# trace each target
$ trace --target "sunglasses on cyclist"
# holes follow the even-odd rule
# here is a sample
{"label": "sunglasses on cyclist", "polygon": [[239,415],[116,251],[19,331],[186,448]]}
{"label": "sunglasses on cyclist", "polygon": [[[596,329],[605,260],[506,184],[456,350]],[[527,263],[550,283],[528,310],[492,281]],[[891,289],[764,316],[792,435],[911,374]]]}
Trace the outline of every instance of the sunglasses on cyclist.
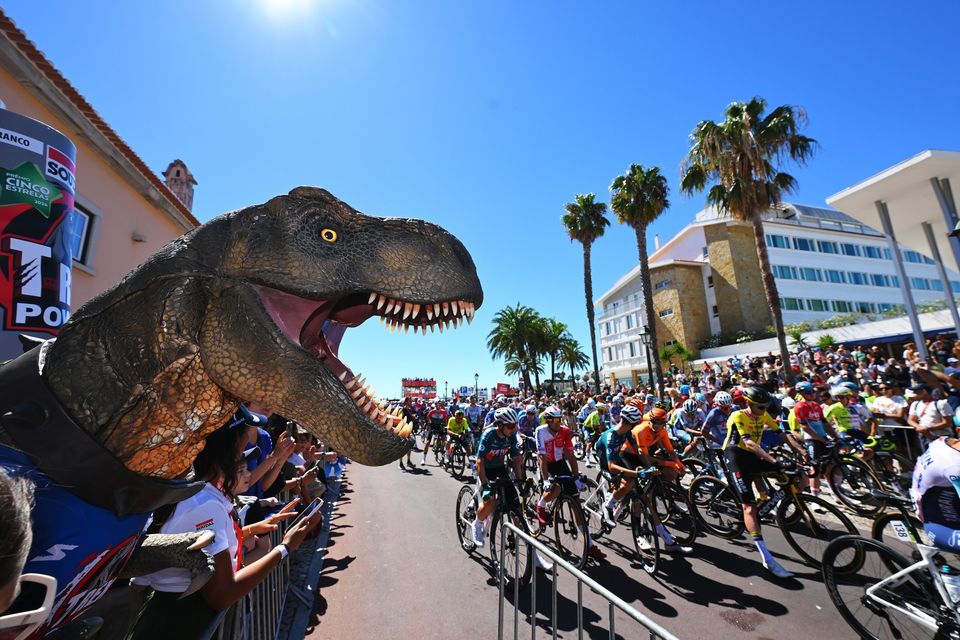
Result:
{"label": "sunglasses on cyclist", "polygon": [[8,614],[0,616],[0,637],[4,640],[22,640],[28,637],[39,627],[46,622],[51,613],[57,589],[57,582],[54,577],[45,575],[28,573],[19,577],[20,583],[34,583],[44,588],[45,592],[40,607],[33,610]]}

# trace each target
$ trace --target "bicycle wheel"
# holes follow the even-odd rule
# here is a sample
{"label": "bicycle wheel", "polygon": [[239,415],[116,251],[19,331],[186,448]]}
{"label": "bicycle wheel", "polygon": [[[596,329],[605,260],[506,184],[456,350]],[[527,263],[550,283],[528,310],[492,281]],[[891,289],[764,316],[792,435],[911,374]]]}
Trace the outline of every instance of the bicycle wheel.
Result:
{"label": "bicycle wheel", "polygon": [[[883,604],[881,600],[900,608],[916,611],[937,620],[941,599],[928,578],[918,571],[908,574],[893,582],[882,582],[891,575],[913,564],[890,548],[874,540],[857,536],[844,536],[835,540],[824,550],[822,571],[823,579],[831,600],[848,625],[862,638],[883,640],[888,639],[931,638],[937,629],[924,626],[911,616]],[[845,570],[855,556],[860,558],[856,572]],[[866,589],[878,586],[871,596]]]}
{"label": "bicycle wheel", "polygon": [[[490,556],[495,577],[499,576],[500,550],[504,546],[504,590],[513,589],[515,581],[519,582],[519,588],[524,589],[530,584],[533,568],[533,547],[503,524],[508,521],[525,533],[529,533],[526,522],[517,512],[511,511],[506,516],[498,509],[495,513],[492,520],[489,539]],[[519,574],[516,570],[519,563]]]}
{"label": "bicycle wheel", "polygon": [[580,569],[585,568],[587,561],[588,544],[587,525],[585,515],[579,501],[571,496],[561,495],[558,499],[553,514],[554,536],[559,553],[562,558]]}
{"label": "bicycle wheel", "polygon": [[680,478],[681,485],[685,488],[689,488],[690,484],[698,477],[705,474],[705,470],[707,466],[706,462],[699,458],[693,457],[686,457],[681,460],[684,465],[686,470],[684,476]]}
{"label": "bicycle wheel", "polygon": [[536,504],[542,492],[540,485],[531,478],[529,476],[525,481],[525,487],[524,494],[521,499],[521,508],[526,521],[529,533],[535,538],[539,537],[546,528],[539,520],[536,515]]}
{"label": "bicycle wheel", "polygon": [[710,476],[701,476],[692,483],[688,492],[690,499],[690,505],[693,509],[693,514],[700,526],[710,533],[719,537],[727,539],[735,539],[740,537],[745,530],[742,507],[739,500],[733,490],[720,479]]}
{"label": "bicycle wheel", "polygon": [[668,527],[676,542],[683,546],[689,546],[694,542],[697,536],[697,524],[693,506],[690,501],[687,492],[675,483],[661,482],[660,487],[664,494],[658,493],[654,495],[653,501],[662,524]]}
{"label": "bicycle wheel", "polygon": [[859,533],[852,521],[836,506],[818,497],[803,493],[788,493],[782,500],[776,511],[776,521],[788,542],[807,564],[820,569],[823,552],[827,545],[835,539],[845,535]]}
{"label": "bicycle wheel", "polygon": [[466,454],[462,446],[458,445],[454,449],[452,457],[450,458],[449,467],[452,474],[456,479],[461,480],[463,479],[466,466]]}
{"label": "bicycle wheel", "polygon": [[905,496],[909,496],[912,480],[914,465],[907,457],[895,452],[876,452],[873,461],[873,468],[876,474],[890,491]]}
{"label": "bicycle wheel", "polygon": [[883,490],[883,485],[866,463],[856,458],[840,458],[829,470],[828,481],[834,494],[840,502],[860,515],[873,516],[883,511],[886,507],[886,500],[874,496],[872,492],[876,490]]}
{"label": "bicycle wheel", "polygon": [[[918,541],[926,545],[930,542],[923,528],[923,523],[915,516],[907,514],[906,518],[900,512],[886,512],[875,519],[871,528],[871,537],[875,540],[879,541],[905,558],[911,559],[915,562],[921,558],[915,543],[910,536],[910,523],[922,538]],[[905,523],[905,519],[910,521]]]}
{"label": "bicycle wheel", "polygon": [[456,529],[461,548],[469,554],[475,550],[476,546],[473,541],[471,528],[473,522],[476,517],[476,506],[473,497],[474,491],[473,487],[467,486],[463,486],[458,495],[456,503]]}
{"label": "bicycle wheel", "polygon": [[654,574],[657,569],[660,551],[660,537],[656,531],[648,509],[644,503],[637,499],[633,499],[630,504],[632,536],[638,560],[642,566],[643,570],[649,574]]}
{"label": "bicycle wheel", "polygon": [[442,466],[445,467],[444,445],[443,440],[440,436],[435,436],[432,440],[434,459],[438,466]]}

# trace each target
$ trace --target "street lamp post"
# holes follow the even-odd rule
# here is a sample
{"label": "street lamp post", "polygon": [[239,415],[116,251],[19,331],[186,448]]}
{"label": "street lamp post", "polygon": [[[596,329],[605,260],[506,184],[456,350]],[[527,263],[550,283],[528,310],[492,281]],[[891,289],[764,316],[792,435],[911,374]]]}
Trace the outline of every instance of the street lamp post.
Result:
{"label": "street lamp post", "polygon": [[651,344],[651,337],[648,326],[644,325],[639,336],[645,350],[648,372],[649,388],[652,390],[654,386],[653,372],[651,358],[651,352],[650,348]]}
{"label": "street lamp post", "polygon": [[444,397],[445,401],[449,401],[448,382],[449,381],[445,381],[445,392]]}
{"label": "street lamp post", "polygon": [[475,372],[475,384],[474,393],[478,398],[479,401],[479,385],[478,387],[479,374]]}

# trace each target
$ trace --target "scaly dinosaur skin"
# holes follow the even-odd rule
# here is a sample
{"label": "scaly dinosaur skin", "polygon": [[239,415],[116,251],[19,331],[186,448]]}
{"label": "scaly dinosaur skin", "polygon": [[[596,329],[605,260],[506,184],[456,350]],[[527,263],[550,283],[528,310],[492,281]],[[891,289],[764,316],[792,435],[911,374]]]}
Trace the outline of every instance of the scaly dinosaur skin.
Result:
{"label": "scaly dinosaur skin", "polygon": [[298,422],[323,441],[359,463],[380,466],[406,453],[410,425],[380,410],[367,389],[335,356],[344,327],[357,326],[372,315],[386,316],[388,325],[406,325],[425,331],[427,326],[469,320],[483,299],[473,260],[460,241],[438,226],[418,220],[364,216],[320,188],[301,187],[259,205],[224,214],[169,244],[113,287],[78,310],[49,349],[42,376],[69,414],[133,472],[163,479],[181,476],[203,446],[203,437],[226,422],[242,401],[254,401]]}

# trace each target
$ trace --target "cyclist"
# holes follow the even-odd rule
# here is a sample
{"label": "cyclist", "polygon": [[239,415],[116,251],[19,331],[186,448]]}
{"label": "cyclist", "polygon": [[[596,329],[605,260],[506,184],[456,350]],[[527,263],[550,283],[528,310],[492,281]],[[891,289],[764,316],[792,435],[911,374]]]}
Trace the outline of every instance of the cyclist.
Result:
{"label": "cyclist", "polygon": [[[829,391],[835,402],[829,406],[825,414],[826,421],[843,437],[858,441],[865,445],[869,442],[869,437],[861,428],[861,417],[859,413],[849,409],[853,399],[853,392],[846,386],[836,386]],[[857,455],[867,462],[873,457],[873,452],[868,448],[864,447],[862,452]]]}
{"label": "cyclist", "polygon": [[809,485],[811,493],[816,496],[820,494],[820,466],[816,461],[825,454],[828,433],[834,439],[838,438],[837,432],[829,421],[825,421],[821,406],[816,399],[816,388],[809,382],[803,381],[797,383],[795,387],[802,399],[795,403],[792,412],[798,434],[802,439],[808,463],[814,467],[814,473],[809,476]]}
{"label": "cyclist", "polygon": [[[579,473],[578,463],[573,451],[571,430],[562,424],[563,413],[557,406],[550,406],[542,414],[547,423],[536,430],[536,439],[540,472],[543,483],[543,492],[537,503],[536,516],[542,525],[547,525],[550,515],[550,506],[560,495],[562,489],[573,495],[578,495],[583,486],[578,477]],[[590,557],[601,561],[606,555],[593,541],[587,532]],[[569,480],[555,480],[559,476],[574,476]],[[586,523],[577,523],[582,530],[586,532]]]}
{"label": "cyclist", "polygon": [[473,524],[473,541],[478,548],[484,547],[484,522],[492,513],[496,505],[496,494],[492,481],[510,479],[505,464],[505,458],[509,457],[514,471],[514,486],[508,495],[508,499],[519,501],[515,486],[521,486],[525,478],[523,460],[516,431],[518,419],[514,410],[508,406],[495,409],[492,426],[483,431],[478,446],[476,464],[476,476],[479,483],[480,500],[481,504],[477,511],[477,516]]}
{"label": "cyclist", "polygon": [[465,409],[465,416],[470,426],[470,430],[474,436],[472,440],[475,440],[481,429],[481,422],[483,415],[483,407],[477,403],[477,396],[470,396],[469,403]]}
{"label": "cyclist", "polygon": [[680,409],[673,412],[668,423],[671,436],[684,446],[683,455],[687,457],[696,447],[696,442],[693,438],[701,436],[703,426],[706,416],[695,399],[687,399]]}
{"label": "cyclist", "polygon": [[[610,481],[611,487],[616,486],[612,493],[604,492],[607,496],[604,506],[604,519],[612,526],[616,526],[616,514],[613,512],[633,487],[637,474],[635,468],[628,467],[621,455],[621,450],[626,442],[633,439],[632,428],[641,422],[643,415],[639,409],[630,403],[621,410],[621,419],[619,423],[603,432],[596,443],[596,452],[601,469],[612,476]],[[637,448],[634,442],[633,449]]]}
{"label": "cyclist", "polygon": [[537,414],[537,409],[535,405],[531,404],[525,406],[524,413],[518,417],[518,433],[521,437],[521,445],[524,455],[528,455],[528,452],[532,452],[536,445],[533,439],[536,431],[539,426],[539,422]]}
{"label": "cyclist", "polygon": [[607,405],[604,403],[596,403],[596,409],[590,413],[582,423],[582,431],[584,439],[585,465],[587,468],[591,467],[590,457],[594,443],[605,427],[604,423],[607,410]]}
{"label": "cyclist", "polygon": [[[705,439],[707,446],[710,465],[718,465],[726,434],[726,426],[727,420],[733,409],[732,399],[729,393],[722,391],[718,391],[713,398],[714,406],[707,415],[704,421],[701,434]],[[719,470],[714,469],[715,473]]]}
{"label": "cyclist", "polygon": [[[632,438],[627,440],[621,447],[621,456],[628,462],[637,461],[639,466],[647,467],[654,466],[658,467],[665,482],[675,482],[686,470],[673,448],[666,428],[667,412],[660,408],[655,408],[646,415],[641,423],[632,429]],[[691,552],[693,548],[677,544],[660,520],[657,511],[653,506],[651,496],[645,496],[645,500],[650,508],[651,519],[664,542],[666,551],[687,554]]]}
{"label": "cyclist", "polygon": [[465,444],[464,436],[469,432],[469,424],[462,409],[457,409],[452,417],[448,421],[446,427],[446,454],[448,459],[452,458],[455,440],[460,437],[461,443]]}
{"label": "cyclist", "polygon": [[506,396],[503,394],[496,395],[496,397],[494,406],[488,411],[484,419],[484,429],[492,426],[495,415],[495,411],[497,408],[506,407],[508,403]]}
{"label": "cyclist", "polygon": [[446,433],[445,427],[449,417],[443,401],[437,401],[435,408],[427,413],[428,431],[424,441],[423,455],[420,466],[425,466],[431,441],[435,441],[434,446],[439,447],[445,439]]}
{"label": "cyclist", "polygon": [[917,461],[913,475],[912,494],[917,502],[917,512],[924,524],[924,529],[930,535],[934,546],[960,554],[960,440],[949,437],[941,437],[932,441],[927,449]]}
{"label": "cyclist", "polygon": [[777,577],[788,578],[793,575],[779,564],[770,553],[763,540],[756,501],[752,487],[753,482],[764,472],[781,470],[780,466],[759,444],[765,430],[781,432],[779,426],[766,411],[770,401],[770,393],[759,387],[748,387],[741,392],[748,409],[733,412],[727,420],[727,434],[724,444],[724,456],[729,472],[731,487],[737,494],[741,503],[746,528],[761,554],[763,566]]}

